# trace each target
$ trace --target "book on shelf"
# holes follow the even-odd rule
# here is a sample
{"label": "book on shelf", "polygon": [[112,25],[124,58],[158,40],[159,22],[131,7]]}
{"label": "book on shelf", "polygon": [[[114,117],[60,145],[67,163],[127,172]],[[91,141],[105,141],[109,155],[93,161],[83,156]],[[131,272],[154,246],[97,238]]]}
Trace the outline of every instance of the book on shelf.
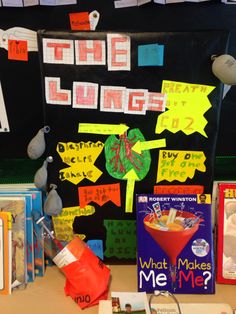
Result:
{"label": "book on shelf", "polygon": [[26,240],[26,205],[24,197],[6,196],[0,196],[0,205],[1,211],[10,212],[12,219],[12,286],[10,286],[14,289],[18,288],[20,289],[25,288],[27,283],[27,275]]}
{"label": "book on shelf", "polygon": [[219,195],[218,215],[217,234],[217,274],[216,279],[218,283],[231,284],[236,284],[236,249],[235,251],[236,243],[236,183],[219,183],[218,193]]}
{"label": "book on shelf", "polygon": [[12,222],[11,213],[7,212],[0,211],[0,295],[7,295],[11,294],[12,269]]}
{"label": "book on shelf", "polygon": [[154,290],[167,290],[173,293],[200,294],[211,294],[215,292],[214,267],[214,260],[213,235],[211,223],[211,194],[185,194],[181,195],[167,194],[137,194],[136,199],[137,225],[137,240],[138,290],[153,293]]}
{"label": "book on shelf", "polygon": [[2,191],[0,189],[0,197],[3,196],[21,197],[25,198],[26,219],[26,248],[27,268],[27,282],[31,282],[34,281],[35,277],[34,266],[34,248],[33,231],[32,210],[32,196],[29,192],[24,194],[24,192],[20,193],[15,191],[8,192]]}
{"label": "book on shelf", "polygon": [[10,192],[9,193],[13,192],[16,194],[31,195],[32,199],[32,212],[31,212],[33,232],[33,245],[34,253],[33,251],[34,259],[34,272],[35,276],[43,276],[45,272],[45,262],[44,245],[43,230],[42,226],[36,224],[36,220],[42,216],[43,216],[43,193],[40,189],[36,188],[33,183],[28,183],[24,184],[0,184],[0,191]]}

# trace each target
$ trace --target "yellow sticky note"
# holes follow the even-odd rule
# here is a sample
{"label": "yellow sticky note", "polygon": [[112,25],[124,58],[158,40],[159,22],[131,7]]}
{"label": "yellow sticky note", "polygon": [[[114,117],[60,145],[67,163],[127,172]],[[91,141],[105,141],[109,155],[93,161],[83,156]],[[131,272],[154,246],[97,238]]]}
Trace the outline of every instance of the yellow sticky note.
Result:
{"label": "yellow sticky note", "polygon": [[158,116],[155,133],[159,134],[165,130],[168,130],[173,133],[180,131],[184,132],[187,135],[197,132],[201,134],[206,137],[208,137],[204,130],[207,123],[208,123],[204,116],[205,112],[211,108],[211,104],[207,96],[210,94],[215,87],[211,86],[194,84],[170,81],[163,81],[162,86],[162,93],[167,93],[167,102],[166,106],[168,110]]}
{"label": "yellow sticky note", "polygon": [[167,150],[159,150],[159,156],[157,174],[157,178],[156,183],[160,182],[164,180],[171,182],[175,180],[177,181],[184,182],[189,178],[192,179],[195,174],[196,169],[201,172],[206,172],[206,167],[204,163],[206,159],[204,152],[200,151],[189,151]]}
{"label": "yellow sticky note", "polygon": [[57,238],[58,239],[62,241],[70,241],[73,239],[74,235],[72,225],[75,217],[78,216],[87,216],[91,215],[95,213],[95,208],[92,206],[88,205],[83,208],[76,206],[63,208],[62,212],[60,215],[52,217],[55,234]]}

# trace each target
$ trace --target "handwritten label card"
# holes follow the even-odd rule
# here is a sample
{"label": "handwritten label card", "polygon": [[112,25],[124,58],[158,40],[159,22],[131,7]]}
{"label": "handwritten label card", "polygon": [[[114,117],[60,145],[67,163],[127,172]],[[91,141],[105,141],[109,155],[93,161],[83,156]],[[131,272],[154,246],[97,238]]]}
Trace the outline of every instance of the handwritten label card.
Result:
{"label": "handwritten label card", "polygon": [[9,60],[28,61],[28,54],[27,41],[21,40],[8,40],[8,58]]}

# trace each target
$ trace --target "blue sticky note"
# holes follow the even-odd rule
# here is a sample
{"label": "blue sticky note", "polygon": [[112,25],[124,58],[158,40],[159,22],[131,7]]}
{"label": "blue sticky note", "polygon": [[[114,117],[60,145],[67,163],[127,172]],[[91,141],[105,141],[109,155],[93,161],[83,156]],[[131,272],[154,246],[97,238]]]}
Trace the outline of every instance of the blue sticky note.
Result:
{"label": "blue sticky note", "polygon": [[139,45],[138,48],[138,66],[163,66],[164,54],[164,45],[152,44],[149,44],[145,45]]}
{"label": "blue sticky note", "polygon": [[89,240],[88,239],[87,244],[96,256],[97,256],[102,260],[104,259],[103,248],[103,241],[101,240]]}

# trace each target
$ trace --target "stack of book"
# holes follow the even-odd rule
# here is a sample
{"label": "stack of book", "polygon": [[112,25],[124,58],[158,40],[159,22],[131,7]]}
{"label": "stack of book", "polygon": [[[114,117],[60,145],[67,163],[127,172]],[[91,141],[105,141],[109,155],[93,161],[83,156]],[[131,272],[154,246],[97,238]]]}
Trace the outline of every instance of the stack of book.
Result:
{"label": "stack of book", "polygon": [[45,259],[43,230],[41,226],[36,224],[36,220],[43,215],[43,192],[32,184],[0,184],[0,294],[11,294],[12,289],[24,289],[29,282],[33,282],[36,276],[43,276],[45,272]]}

